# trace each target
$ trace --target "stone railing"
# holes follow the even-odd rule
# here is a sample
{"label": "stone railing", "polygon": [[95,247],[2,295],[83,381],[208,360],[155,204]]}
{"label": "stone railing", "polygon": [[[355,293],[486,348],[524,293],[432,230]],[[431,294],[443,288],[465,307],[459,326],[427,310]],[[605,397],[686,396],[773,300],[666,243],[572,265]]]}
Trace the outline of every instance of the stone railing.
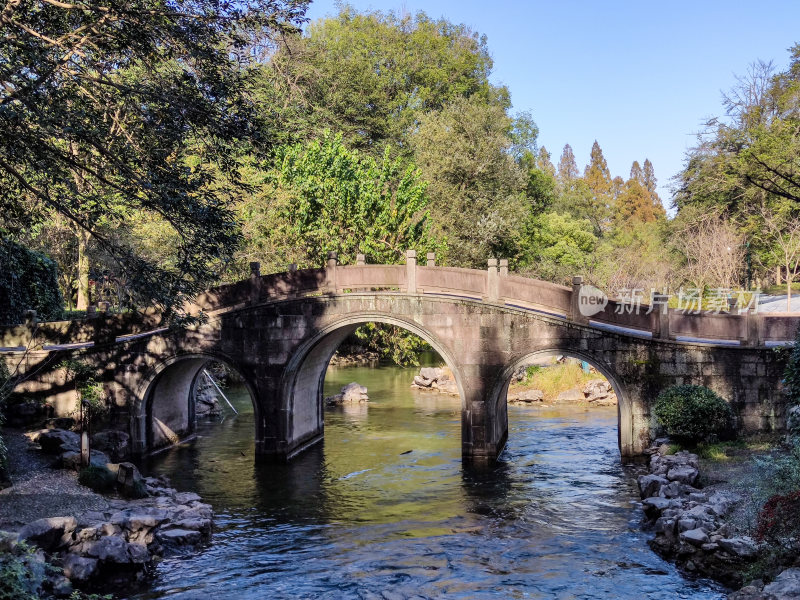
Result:
{"label": "stone railing", "polygon": [[[436,266],[434,253],[427,253],[425,265],[418,265],[416,251],[407,251],[405,265],[367,265],[362,254],[358,256],[355,265],[344,266],[339,264],[336,253],[330,253],[325,268],[297,270],[293,265],[287,272],[261,276],[259,263],[251,263],[251,275],[249,279],[211,289],[201,294],[186,308],[188,313],[212,315],[249,306],[307,296],[355,293],[398,293],[467,299],[536,312],[575,323],[648,338],[730,345],[759,346],[782,343],[793,340],[800,320],[800,314],[758,314],[748,311],[741,314],[684,313],[668,309],[665,296],[655,296],[649,305],[641,304],[635,311],[622,301],[610,299],[603,309],[589,317],[582,315],[578,304],[583,283],[581,276],[573,278],[572,288],[509,274],[507,260],[490,259],[486,271]],[[73,321],[35,323],[35,317],[27,324],[0,329],[0,350],[55,347],[119,342],[163,328],[161,316],[156,310],[137,314],[109,316],[98,314],[92,318]]]}

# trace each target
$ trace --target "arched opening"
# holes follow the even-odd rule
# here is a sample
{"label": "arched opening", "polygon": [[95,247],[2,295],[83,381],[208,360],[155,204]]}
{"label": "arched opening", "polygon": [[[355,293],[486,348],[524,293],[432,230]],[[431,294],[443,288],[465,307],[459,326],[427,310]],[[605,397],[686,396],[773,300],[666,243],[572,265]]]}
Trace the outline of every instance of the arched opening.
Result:
{"label": "arched opening", "polygon": [[[535,352],[519,358],[504,371],[496,391],[495,401],[499,406],[514,402],[515,394],[520,405],[538,408],[568,407],[584,412],[603,405],[616,406],[617,445],[622,456],[628,456],[633,445],[633,426],[631,405],[623,387],[611,369],[596,358],[581,352],[555,349]],[[520,375],[533,384],[526,390],[514,385],[514,381],[519,381]],[[536,379],[541,374],[539,379],[545,385],[535,386]],[[559,378],[564,380],[559,388]]]}
{"label": "arched opening", "polygon": [[[282,412],[286,420],[284,424],[288,443],[287,455],[291,457],[322,438],[324,427],[325,378],[331,359],[341,344],[360,326],[367,323],[378,323],[397,326],[421,338],[431,346],[452,374],[459,397],[464,398],[461,378],[454,359],[440,342],[431,334],[412,322],[385,315],[353,315],[329,326],[321,331],[298,350],[290,361],[286,371],[282,392],[283,401]],[[413,380],[413,376],[408,382],[409,388]]]}
{"label": "arched opening", "polygon": [[[137,396],[140,400],[133,408],[131,419],[131,430],[132,446],[136,454],[143,455],[177,444],[194,436],[197,430],[198,418],[208,421],[211,415],[217,422],[223,417],[244,411],[255,412],[256,408],[253,391],[244,377],[230,362],[215,356],[200,354],[174,356],[162,362],[145,379]],[[216,365],[232,375],[232,379],[236,382],[235,393],[226,394],[221,383],[212,373]],[[198,398],[205,397],[206,405],[210,407],[212,394],[217,396],[216,402],[222,408],[217,412],[198,409]]]}

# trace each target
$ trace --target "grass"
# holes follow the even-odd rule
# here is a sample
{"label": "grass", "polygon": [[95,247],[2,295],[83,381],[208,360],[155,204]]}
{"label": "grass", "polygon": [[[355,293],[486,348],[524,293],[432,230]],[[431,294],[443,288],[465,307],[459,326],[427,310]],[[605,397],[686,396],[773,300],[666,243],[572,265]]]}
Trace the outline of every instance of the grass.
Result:
{"label": "grass", "polygon": [[696,446],[682,445],[678,443],[671,443],[666,454],[674,454],[682,450],[687,450],[696,454],[702,459],[721,462],[730,460],[738,456],[745,455],[750,452],[764,452],[773,448],[777,441],[771,436],[755,436],[728,441],[716,442],[700,442]]}
{"label": "grass", "polygon": [[554,401],[560,392],[577,388],[582,389],[590,380],[604,379],[602,375],[595,373],[585,373],[581,367],[581,362],[573,360],[568,361],[545,367],[535,366],[528,367],[525,380],[513,386],[523,389],[537,389],[543,392],[545,401]]}

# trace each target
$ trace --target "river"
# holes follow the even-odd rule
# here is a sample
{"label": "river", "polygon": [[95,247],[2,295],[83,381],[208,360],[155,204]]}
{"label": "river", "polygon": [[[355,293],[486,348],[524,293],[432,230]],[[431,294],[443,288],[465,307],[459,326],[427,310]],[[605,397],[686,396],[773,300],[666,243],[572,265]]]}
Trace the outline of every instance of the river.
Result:
{"label": "river", "polygon": [[249,396],[243,388],[231,387],[229,397],[243,412],[220,423],[200,423],[197,439],[152,458],[146,467],[150,474],[167,474],[179,490],[195,491],[214,507],[217,529],[209,546],[159,563],[150,585],[129,597],[138,599],[361,598],[724,598],[722,590],[709,581],[689,581],[647,547],[648,534],[641,531],[635,475],[642,467],[621,465],[617,446],[616,409],[554,410],[509,406],[510,437],[500,465],[483,473],[462,468],[460,453],[460,400],[408,388],[414,372],[394,367],[328,369],[325,392],[331,394],[353,380],[369,387],[370,403],[326,409],[325,441],[286,465],[254,465],[253,419]]}

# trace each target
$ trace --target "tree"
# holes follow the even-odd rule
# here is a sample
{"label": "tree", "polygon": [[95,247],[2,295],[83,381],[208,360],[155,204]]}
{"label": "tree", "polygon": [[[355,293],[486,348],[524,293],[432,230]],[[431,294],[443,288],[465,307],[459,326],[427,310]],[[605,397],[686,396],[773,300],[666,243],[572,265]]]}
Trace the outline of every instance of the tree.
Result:
{"label": "tree", "polygon": [[792,296],[792,284],[800,268],[800,217],[796,216],[790,212],[786,211],[782,214],[767,207],[762,207],[760,216],[764,226],[762,235],[769,250],[767,254],[770,265],[778,265],[782,270],[784,275],[787,294],[786,303],[786,312],[792,312],[791,300]]}
{"label": "tree", "polygon": [[[242,142],[259,151],[269,149],[269,134],[262,127],[248,90],[255,49],[267,43],[276,32],[291,32],[301,20],[307,3],[293,0],[163,2],[125,0],[108,5],[80,0],[71,3],[38,0],[30,2],[9,2],[0,13],[3,31],[0,59],[0,157],[0,236],[19,236],[44,221],[51,211],[65,217],[78,233],[79,297],[85,296],[88,239],[117,263],[120,271],[134,287],[139,302],[173,308],[215,279],[215,271],[239,243],[236,220],[215,186],[220,171],[236,184],[236,159]],[[176,262],[168,268],[143,258],[117,238],[101,231],[103,222],[114,232],[136,211],[162,218],[176,233]]]}
{"label": "tree", "polygon": [[645,184],[643,171],[638,161],[634,161],[632,164],[629,179],[637,182],[644,186]]}
{"label": "tree", "polygon": [[739,283],[744,262],[744,250],[743,237],[731,221],[720,214],[698,208],[684,211],[673,224],[673,249],[683,258],[685,278],[702,291],[711,286],[730,289]]}
{"label": "tree", "polygon": [[565,144],[558,165],[558,179],[563,190],[569,188],[573,181],[579,177],[579,172],[572,148],[569,144]]}
{"label": "tree", "polygon": [[35,310],[39,319],[54,320],[62,316],[63,302],[57,280],[57,269],[55,263],[47,257],[8,240],[0,239],[0,264],[4,265],[0,273],[0,325],[22,324],[26,310]]}
{"label": "tree", "polygon": [[265,108],[280,113],[287,122],[287,130],[296,130],[294,142],[318,138],[327,130],[341,133],[346,144],[380,158],[386,145],[393,145],[396,151],[407,152],[407,140],[423,114],[438,110],[458,98],[480,97],[484,103],[496,101],[508,107],[508,90],[493,87],[488,80],[493,64],[484,38],[465,26],[430,18],[421,12],[413,16],[374,11],[361,13],[345,5],[337,16],[312,23],[304,35],[287,36],[261,73]]}
{"label": "tree", "polygon": [[527,225],[527,243],[522,270],[542,279],[567,283],[572,276],[586,271],[589,267],[591,256],[596,247],[597,239],[593,233],[591,223],[584,219],[576,219],[564,214],[549,212],[530,219]]}
{"label": "tree", "polygon": [[430,182],[431,209],[436,231],[447,238],[448,248],[447,261],[457,266],[483,267],[490,256],[505,256],[512,258],[516,254],[520,231],[530,211],[524,196],[525,174],[509,153],[512,141],[510,137],[511,121],[502,105],[486,103],[477,98],[458,98],[441,111],[429,113],[421,118],[419,128],[411,140],[415,158],[425,180]]}
{"label": "tree", "polygon": [[402,166],[399,160],[391,160],[389,148],[380,163],[356,150],[347,150],[340,135],[329,135],[319,141],[283,147],[278,150],[275,168],[267,174],[263,194],[245,201],[241,207],[245,228],[246,243],[244,251],[250,253],[248,258],[261,259],[275,268],[283,270],[290,261],[305,267],[323,266],[328,252],[337,251],[342,262],[354,264],[357,253],[364,253],[368,261],[380,264],[395,264],[402,261],[407,248],[423,253],[443,250],[444,244],[433,235],[427,187],[413,166]]}
{"label": "tree", "polygon": [[594,215],[593,220],[596,224],[596,235],[602,235],[603,231],[607,226],[607,222],[610,216],[612,183],[609,170],[601,148],[595,139],[590,152],[590,161],[585,169],[583,178],[591,194],[592,201],[590,209]]}

